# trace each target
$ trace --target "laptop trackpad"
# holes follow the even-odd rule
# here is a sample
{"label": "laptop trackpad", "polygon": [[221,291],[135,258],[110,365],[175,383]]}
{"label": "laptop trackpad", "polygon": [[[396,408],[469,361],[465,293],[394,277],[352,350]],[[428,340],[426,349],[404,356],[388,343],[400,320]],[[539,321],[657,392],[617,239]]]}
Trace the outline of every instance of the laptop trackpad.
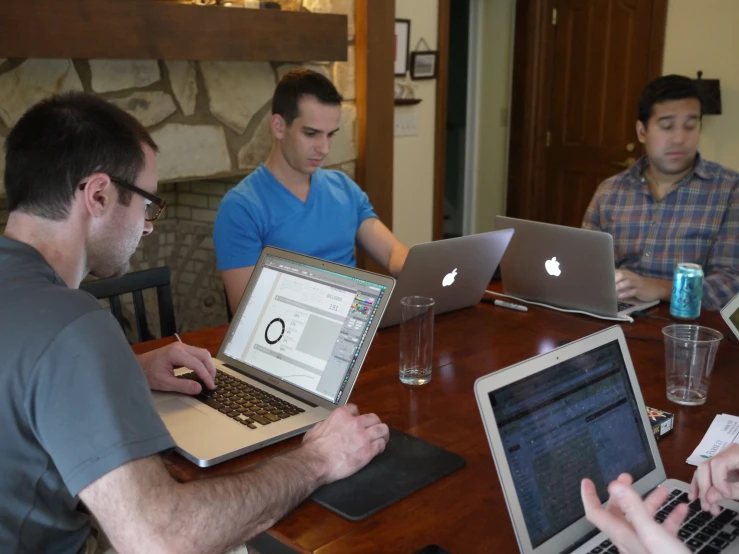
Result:
{"label": "laptop trackpad", "polygon": [[205,406],[196,400],[185,397],[180,398],[167,396],[169,397],[155,399],[155,405],[158,412],[162,418],[167,418],[176,417],[179,422],[183,418],[188,418],[192,417],[195,420],[203,420],[211,415],[212,412]]}

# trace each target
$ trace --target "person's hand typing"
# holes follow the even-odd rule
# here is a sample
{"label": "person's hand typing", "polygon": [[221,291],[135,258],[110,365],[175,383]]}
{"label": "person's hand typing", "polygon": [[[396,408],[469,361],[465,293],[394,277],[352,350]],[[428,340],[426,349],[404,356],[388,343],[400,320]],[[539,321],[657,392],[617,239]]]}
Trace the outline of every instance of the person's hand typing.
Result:
{"label": "person's hand typing", "polygon": [[201,382],[211,389],[215,388],[215,382],[216,368],[208,351],[203,349],[177,342],[137,356],[150,388],[154,390],[178,392],[193,395],[200,393],[202,388],[199,383],[189,379],[182,379],[175,377],[174,372],[175,368],[186,367],[192,370]]}
{"label": "person's hand typing", "polygon": [[640,301],[647,302],[655,300],[670,300],[672,285],[671,281],[644,277],[627,270],[616,270],[615,284],[618,300],[624,300],[633,298]]}
{"label": "person's hand typing", "polygon": [[347,477],[362,468],[378,454],[384,450],[389,438],[389,428],[374,414],[360,414],[356,405],[348,404],[333,411],[325,421],[319,423],[305,434],[301,448],[310,451],[322,459],[325,465],[324,483],[329,483]]}
{"label": "person's hand typing", "polygon": [[688,554],[689,550],[677,539],[676,534],[688,511],[687,503],[678,504],[661,525],[655,521],[654,516],[669,494],[666,488],[658,487],[643,500],[633,488],[631,475],[621,474],[618,479],[608,485],[609,499],[607,509],[603,508],[592,480],[584,479],[581,484],[581,495],[587,519],[607,535],[620,552],[626,554]]}
{"label": "person's hand typing", "polygon": [[720,508],[717,503],[725,499],[739,499],[739,444],[732,444],[717,455],[701,463],[696,470],[693,477],[688,497],[692,500],[700,498],[701,506],[704,511],[709,511],[714,515],[718,515]]}

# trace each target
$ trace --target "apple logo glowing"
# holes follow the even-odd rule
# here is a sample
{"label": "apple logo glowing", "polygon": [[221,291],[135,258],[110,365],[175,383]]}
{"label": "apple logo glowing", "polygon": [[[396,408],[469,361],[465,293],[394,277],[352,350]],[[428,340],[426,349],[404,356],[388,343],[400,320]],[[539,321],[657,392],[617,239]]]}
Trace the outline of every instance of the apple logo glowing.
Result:
{"label": "apple logo glowing", "polygon": [[560,267],[560,263],[556,259],[556,257],[551,258],[553,259],[545,261],[545,268],[548,274],[554,276],[559,276],[561,273]]}
{"label": "apple logo glowing", "polygon": [[457,275],[457,268],[455,268],[452,272],[446,275],[443,279],[442,284],[444,288],[453,284]]}

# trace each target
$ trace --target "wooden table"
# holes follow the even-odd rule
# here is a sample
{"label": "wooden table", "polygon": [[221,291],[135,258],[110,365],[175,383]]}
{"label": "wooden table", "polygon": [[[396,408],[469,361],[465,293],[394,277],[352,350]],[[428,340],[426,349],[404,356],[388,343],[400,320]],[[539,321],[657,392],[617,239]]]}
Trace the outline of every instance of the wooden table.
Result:
{"label": "wooden table", "polygon": [[[473,385],[476,378],[559,346],[562,342],[578,339],[615,323],[533,307],[525,313],[481,303],[475,307],[436,317],[433,378],[430,384],[417,388],[402,385],[398,378],[398,326],[378,332],[351,396],[362,412],[375,412],[389,425],[465,456],[467,466],[360,522],[348,521],[309,499],[274,527],[271,533],[302,551],[329,553],[363,553],[394,552],[410,554],[433,542],[456,554],[480,552],[517,552],[516,542],[474,396]],[[661,330],[671,319],[664,303],[633,324],[622,324],[647,405],[675,413],[675,429],[658,443],[668,476],[689,481],[694,469],[684,462],[705,433],[716,413],[739,413],[739,346],[733,335],[723,341],[718,352],[707,403],[701,407],[681,407],[665,398],[664,353]],[[165,459],[171,474],[184,481],[239,471],[257,461],[299,444],[298,437],[205,470],[174,454]],[[182,335],[183,341],[204,347],[215,354],[227,329],[227,325]],[[698,322],[732,335],[717,313],[704,313]],[[137,346],[139,353],[171,341],[164,339]]]}

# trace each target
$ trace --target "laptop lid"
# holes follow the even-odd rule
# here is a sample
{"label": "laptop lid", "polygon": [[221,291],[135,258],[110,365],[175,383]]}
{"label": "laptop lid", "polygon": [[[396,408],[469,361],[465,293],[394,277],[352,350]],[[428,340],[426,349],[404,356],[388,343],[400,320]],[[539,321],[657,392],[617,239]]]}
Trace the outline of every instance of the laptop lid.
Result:
{"label": "laptop lid", "polygon": [[397,284],[394,296],[381,323],[381,328],[400,323],[400,300],[404,297],[413,295],[435,298],[434,314],[439,314],[471,306],[479,302],[491,280],[513,234],[512,228],[413,245],[410,250]]}
{"label": "laptop lid", "polygon": [[739,294],[737,294],[721,309],[720,313],[727,325],[738,339],[739,337]]}
{"label": "laptop lid", "polygon": [[259,259],[218,353],[218,359],[248,376],[315,404],[329,409],[346,404],[396,282],[393,278],[272,247],[265,247]]}
{"label": "laptop lid", "polygon": [[598,532],[585,518],[580,495],[580,479],[587,477],[593,479],[601,499],[607,498],[606,485],[624,471],[634,476],[636,490],[644,494],[665,480],[665,475],[622,329],[615,326],[478,379],[475,384],[476,398],[521,552],[543,554],[567,552]]}
{"label": "laptop lid", "polygon": [[496,216],[496,229],[515,228],[515,234],[501,262],[501,271],[505,294],[564,308],[579,310],[609,317],[616,317],[618,313],[615,286],[615,268],[612,237],[609,233],[500,216]]}

